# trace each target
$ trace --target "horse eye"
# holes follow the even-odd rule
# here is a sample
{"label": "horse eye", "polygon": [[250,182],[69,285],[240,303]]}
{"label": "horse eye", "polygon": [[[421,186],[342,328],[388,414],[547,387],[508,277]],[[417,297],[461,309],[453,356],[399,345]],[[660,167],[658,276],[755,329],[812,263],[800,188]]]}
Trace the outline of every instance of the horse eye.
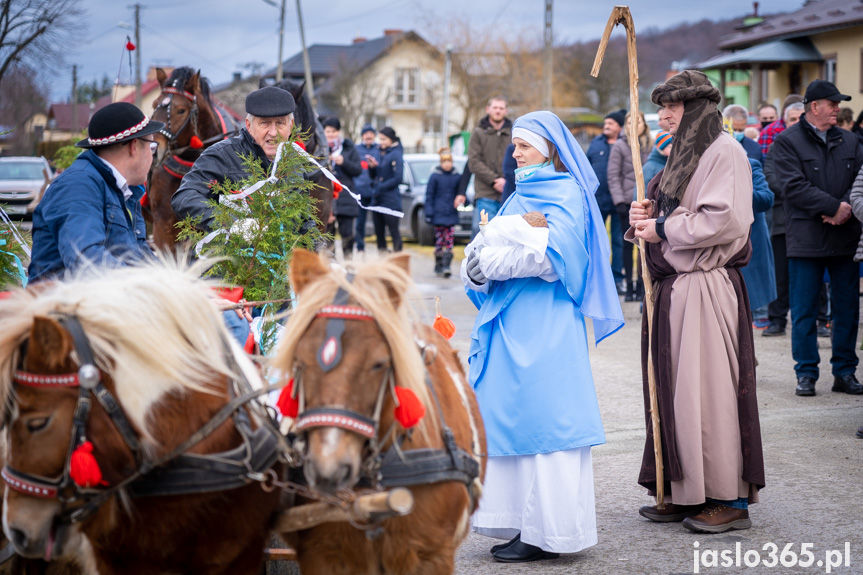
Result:
{"label": "horse eye", "polygon": [[33,432],[37,432],[45,428],[51,418],[45,417],[42,418],[36,418],[28,420],[26,424],[28,431]]}
{"label": "horse eye", "polygon": [[390,360],[382,360],[375,362],[372,366],[372,371],[380,371],[389,368],[390,364]]}
{"label": "horse eye", "polygon": [[186,110],[182,109],[179,109],[175,112],[179,115],[181,115],[186,113]]}

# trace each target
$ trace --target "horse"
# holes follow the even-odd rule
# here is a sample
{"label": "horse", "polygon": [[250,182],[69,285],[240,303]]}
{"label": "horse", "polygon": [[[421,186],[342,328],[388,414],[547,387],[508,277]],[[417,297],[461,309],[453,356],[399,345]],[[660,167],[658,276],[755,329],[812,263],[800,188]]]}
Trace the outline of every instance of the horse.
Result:
{"label": "horse", "polygon": [[177,236],[176,224],[178,220],[171,206],[171,198],[178,188],[183,177],[190,169],[203,150],[216,142],[238,134],[242,124],[224,109],[214,103],[211,96],[209,82],[200,76],[200,72],[187,67],[175,68],[169,77],[161,67],[156,69],[157,79],[163,90],[153,103],[154,111],[152,119],[165,123],[165,127],[153,136],[159,145],[151,171],[147,193],[149,211],[153,225],[153,241],[160,250],[173,251]]}
{"label": "horse", "polygon": [[89,555],[100,575],[165,573],[258,574],[272,521],[281,506],[281,493],[265,485],[266,476],[280,471],[277,427],[258,403],[248,401],[253,394],[265,391],[255,367],[229,336],[211,294],[211,284],[199,278],[201,270],[157,261],[143,266],[83,271],[63,281],[36,285],[0,301],[0,405],[5,406],[2,422],[8,434],[8,452],[2,475],[5,480],[3,530],[21,557],[50,559]]}
{"label": "horse", "polygon": [[[294,116],[295,125],[304,133],[308,132],[308,136],[304,144],[307,151],[314,156],[325,159],[329,157],[329,148],[324,134],[323,127],[312,104],[305,96],[304,88],[305,82],[295,82],[289,79],[284,79],[274,85],[291,93],[294,98],[296,105]],[[333,193],[333,183],[319,170],[315,170],[309,176],[316,185],[311,192],[311,196],[317,200],[317,212],[318,226],[321,233],[325,235],[329,219],[332,213]],[[268,85],[264,79],[259,82],[260,88]]]}
{"label": "horse", "polygon": [[[429,326],[410,322],[408,255],[401,254],[359,267],[353,276],[331,268],[324,258],[303,250],[293,251],[290,280],[298,297],[272,365],[283,374],[294,374],[286,395],[293,398],[296,414],[292,423],[308,489],[325,500],[348,493],[399,486],[409,487],[415,500],[412,513],[365,525],[332,522],[281,535],[295,550],[303,575],[360,573],[369,574],[439,575],[453,573],[455,551],[469,531],[469,517],[478,505],[486,462],[486,438],[478,406],[455,351],[442,336]],[[412,427],[423,410],[426,414]]]}

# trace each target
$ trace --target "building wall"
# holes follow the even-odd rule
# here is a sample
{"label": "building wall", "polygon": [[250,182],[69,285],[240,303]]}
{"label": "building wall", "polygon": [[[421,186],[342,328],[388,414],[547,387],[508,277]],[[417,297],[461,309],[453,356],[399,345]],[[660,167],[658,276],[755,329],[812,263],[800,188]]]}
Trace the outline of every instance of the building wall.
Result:
{"label": "building wall", "polygon": [[863,48],[863,27],[855,27],[812,36],[811,39],[823,56],[836,55],[836,78],[835,83],[840,92],[850,95],[854,99],[849,103],[857,109],[863,108],[863,97],[859,96],[863,92],[861,84],[861,48]]}

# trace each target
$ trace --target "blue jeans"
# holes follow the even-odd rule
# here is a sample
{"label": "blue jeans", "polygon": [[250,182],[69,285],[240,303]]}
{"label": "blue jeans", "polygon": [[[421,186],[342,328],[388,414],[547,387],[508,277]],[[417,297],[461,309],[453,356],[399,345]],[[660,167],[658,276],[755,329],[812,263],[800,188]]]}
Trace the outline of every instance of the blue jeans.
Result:
{"label": "blue jeans", "polygon": [[479,232],[480,215],[482,210],[485,210],[488,216],[489,220],[495,216],[500,209],[501,205],[501,202],[486,198],[480,198],[474,200],[474,208],[472,216],[472,237],[475,237]]}
{"label": "blue jeans", "polygon": [[859,265],[849,256],[816,258],[788,257],[790,304],[792,327],[792,355],[795,361],[795,370],[797,377],[808,376],[818,379],[820,358],[818,347],[816,327],[819,308],[819,296],[825,269],[829,272],[832,309],[832,374],[837,375],[854,374],[858,363],[855,345],[858,331],[859,309]]}

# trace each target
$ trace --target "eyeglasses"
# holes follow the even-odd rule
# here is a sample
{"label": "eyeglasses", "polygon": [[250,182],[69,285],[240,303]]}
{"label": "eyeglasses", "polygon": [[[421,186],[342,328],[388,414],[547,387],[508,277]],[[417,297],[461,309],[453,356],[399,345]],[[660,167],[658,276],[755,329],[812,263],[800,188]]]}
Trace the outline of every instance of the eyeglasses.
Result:
{"label": "eyeglasses", "polygon": [[151,153],[155,153],[158,149],[158,144],[155,140],[151,140],[142,138],[138,138],[141,140],[149,143],[149,146]]}

